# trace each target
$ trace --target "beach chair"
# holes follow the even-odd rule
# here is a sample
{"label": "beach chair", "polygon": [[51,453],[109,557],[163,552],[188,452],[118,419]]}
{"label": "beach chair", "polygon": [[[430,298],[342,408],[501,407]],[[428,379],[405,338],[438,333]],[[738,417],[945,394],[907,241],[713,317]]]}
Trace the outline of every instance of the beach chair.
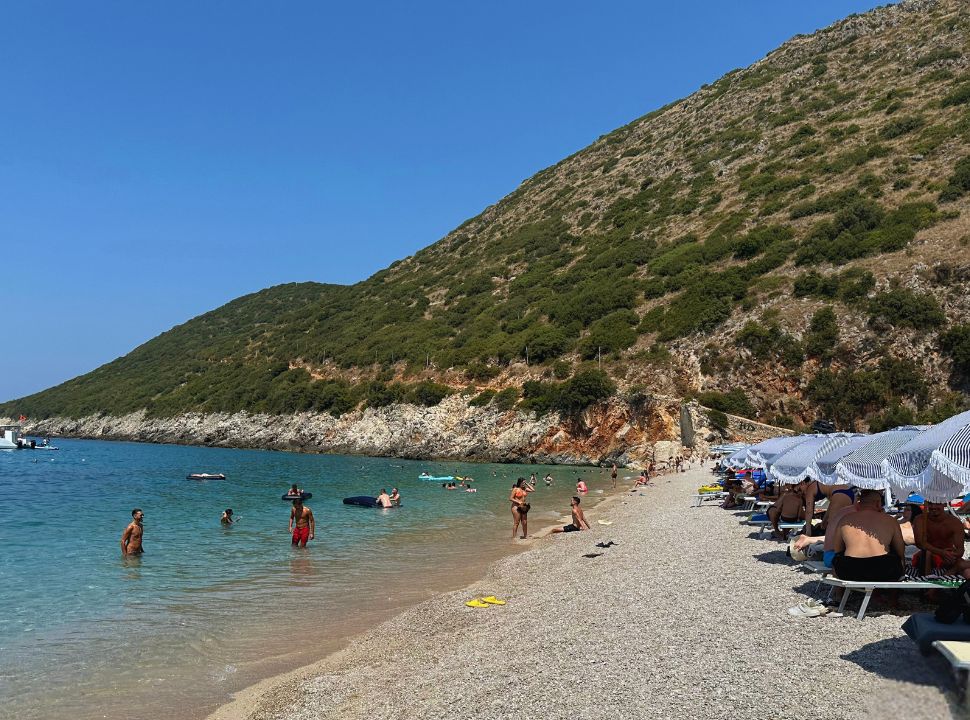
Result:
{"label": "beach chair", "polygon": [[[863,599],[856,617],[860,620],[864,618],[869,602],[874,591],[883,589],[892,590],[924,590],[957,587],[963,578],[956,576],[947,576],[935,577],[931,580],[908,574],[904,580],[889,582],[853,581],[843,580],[836,577],[825,577],[822,582],[828,585],[844,589],[842,600],[838,608],[839,613],[843,613],[852,590],[864,593]],[[907,573],[912,572],[908,568]]]}
{"label": "beach chair", "polygon": [[[758,538],[762,538],[765,529],[771,527],[771,521],[766,518],[761,518],[756,515],[744,521],[748,525],[759,528],[758,533]],[[779,529],[783,531],[792,531],[802,529],[805,523],[802,521],[794,523],[787,523],[783,522],[779,523]]]}
{"label": "beach chair", "polygon": [[[813,591],[813,595],[817,596],[825,578],[834,573],[834,569],[825,565],[823,561],[819,560],[804,560],[800,565],[803,570],[820,576]],[[830,587],[829,597],[835,589]]]}
{"label": "beach chair", "polygon": [[937,640],[931,644],[950,664],[956,677],[957,683],[961,691],[961,697],[965,706],[970,704],[970,659],[970,642],[950,640]]}
{"label": "beach chair", "polygon": [[722,491],[718,492],[702,493],[693,495],[693,507],[700,507],[703,502],[711,500],[723,500],[728,494],[727,492]]}

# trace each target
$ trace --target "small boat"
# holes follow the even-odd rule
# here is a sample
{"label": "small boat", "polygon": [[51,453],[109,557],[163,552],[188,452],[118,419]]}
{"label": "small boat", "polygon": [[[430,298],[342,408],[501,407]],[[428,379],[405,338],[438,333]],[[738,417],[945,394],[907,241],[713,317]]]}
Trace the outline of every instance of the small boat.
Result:
{"label": "small boat", "polygon": [[57,447],[50,445],[49,439],[38,441],[22,435],[22,425],[5,425],[0,427],[0,450],[16,450],[20,449],[35,450],[57,450]]}
{"label": "small boat", "polygon": [[186,476],[186,479],[191,480],[222,480],[226,479],[226,475],[221,473],[217,474],[205,473],[194,473]]}

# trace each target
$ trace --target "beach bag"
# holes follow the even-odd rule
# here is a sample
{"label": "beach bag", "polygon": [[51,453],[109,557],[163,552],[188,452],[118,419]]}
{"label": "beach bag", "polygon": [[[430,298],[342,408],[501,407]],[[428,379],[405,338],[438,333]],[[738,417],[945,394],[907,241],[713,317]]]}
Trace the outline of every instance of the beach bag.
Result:
{"label": "beach bag", "polygon": [[939,622],[952,625],[962,614],[965,623],[970,623],[970,581],[965,581],[958,589],[947,592],[934,614],[935,619]]}

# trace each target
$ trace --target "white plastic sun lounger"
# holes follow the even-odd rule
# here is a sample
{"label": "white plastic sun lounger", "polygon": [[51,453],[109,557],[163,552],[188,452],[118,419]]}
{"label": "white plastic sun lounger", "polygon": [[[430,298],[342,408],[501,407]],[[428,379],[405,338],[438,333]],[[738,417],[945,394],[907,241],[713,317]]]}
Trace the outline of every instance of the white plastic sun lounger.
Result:
{"label": "white plastic sun lounger", "polygon": [[963,700],[965,705],[970,704],[970,642],[947,640],[933,641],[933,646],[950,664],[958,679],[958,684],[963,690]]}
{"label": "white plastic sun lounger", "polygon": [[[761,538],[766,528],[770,528],[772,525],[771,521],[767,519],[761,519],[757,520],[750,519],[742,521],[749,525],[758,528],[758,537]],[[783,522],[779,523],[779,529],[783,531],[791,531],[798,530],[804,527],[805,523],[802,521],[792,523]]]}
{"label": "white plastic sun lounger", "polygon": [[821,582],[834,587],[843,588],[844,592],[838,609],[838,613],[843,613],[849,597],[852,591],[864,592],[864,597],[856,617],[859,621],[864,617],[873,592],[878,589],[917,590],[935,589],[939,590],[944,587],[937,583],[909,580],[889,582],[848,581],[833,577],[825,577]]}
{"label": "white plastic sun lounger", "polygon": [[729,494],[723,491],[717,491],[719,492],[702,493],[693,495],[693,507],[700,507],[703,502],[707,500],[721,500]]}

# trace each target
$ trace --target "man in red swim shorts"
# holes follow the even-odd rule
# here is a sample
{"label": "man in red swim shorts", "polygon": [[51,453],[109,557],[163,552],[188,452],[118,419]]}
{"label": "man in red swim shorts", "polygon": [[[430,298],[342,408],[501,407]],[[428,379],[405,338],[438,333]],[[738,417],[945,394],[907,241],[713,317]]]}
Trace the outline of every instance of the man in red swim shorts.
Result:
{"label": "man in red swim shorts", "polygon": [[315,522],[313,514],[311,509],[303,505],[302,499],[293,499],[288,530],[292,533],[292,545],[305,547],[308,541],[314,539]]}

